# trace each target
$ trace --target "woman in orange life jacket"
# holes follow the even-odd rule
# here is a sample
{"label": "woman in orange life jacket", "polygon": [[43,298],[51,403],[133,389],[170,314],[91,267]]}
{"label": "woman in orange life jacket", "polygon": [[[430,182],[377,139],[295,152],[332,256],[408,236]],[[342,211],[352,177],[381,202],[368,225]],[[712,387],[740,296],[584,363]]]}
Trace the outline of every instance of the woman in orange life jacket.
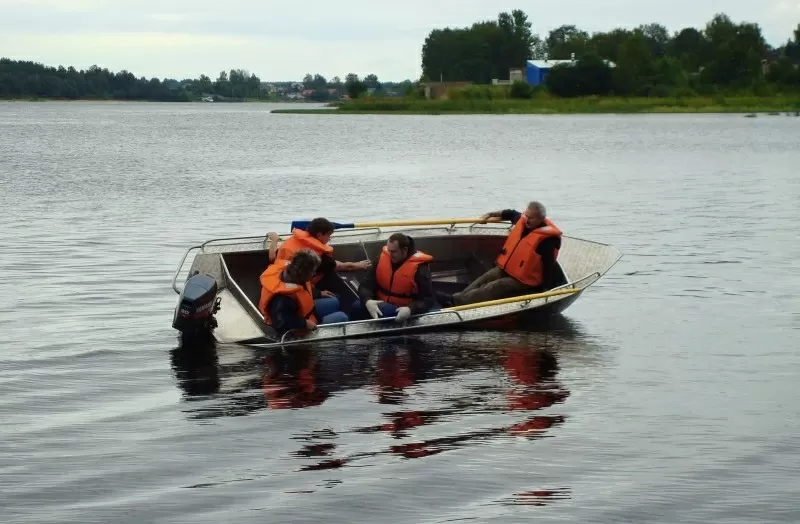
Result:
{"label": "woman in orange life jacket", "polygon": [[292,329],[315,329],[318,323],[346,322],[349,317],[342,311],[330,312],[324,315],[317,311],[315,301],[316,290],[312,288],[310,280],[316,271],[320,260],[318,255],[309,249],[304,249],[295,253],[289,262],[280,260],[268,267],[260,276],[261,292],[259,307],[265,322],[273,327],[279,336]]}
{"label": "woman in orange life jacket", "polygon": [[[290,260],[293,255],[301,249],[312,249],[321,259],[317,272],[311,280],[312,285],[316,286],[322,278],[337,271],[354,271],[371,268],[371,261],[367,259],[359,262],[343,262],[336,260],[333,256],[333,247],[328,245],[334,230],[333,224],[325,218],[318,217],[311,220],[306,230],[295,228],[290,236],[278,247],[279,236],[271,231],[267,236],[270,241],[269,252],[269,263],[273,264],[277,260]],[[316,303],[318,313],[322,316],[341,310],[338,297],[330,291],[322,289]]]}
{"label": "woman in orange life jacket", "polygon": [[413,238],[401,233],[394,233],[388,238],[378,261],[373,270],[369,272],[359,286],[359,300],[355,301],[351,308],[351,316],[352,320],[394,316],[396,322],[403,322],[413,315],[421,314],[438,309],[433,292],[431,274],[428,263],[433,260],[431,256],[415,249]]}
{"label": "woman in orange life jacket", "polygon": [[462,291],[454,294],[437,293],[437,299],[443,306],[460,305],[488,301],[544,291],[556,287],[561,276],[556,260],[561,243],[561,230],[546,217],[545,207],[539,202],[531,201],[523,213],[510,209],[487,213],[481,217],[484,224],[489,218],[496,217],[512,222],[514,225],[495,261],[495,266],[474,281]]}

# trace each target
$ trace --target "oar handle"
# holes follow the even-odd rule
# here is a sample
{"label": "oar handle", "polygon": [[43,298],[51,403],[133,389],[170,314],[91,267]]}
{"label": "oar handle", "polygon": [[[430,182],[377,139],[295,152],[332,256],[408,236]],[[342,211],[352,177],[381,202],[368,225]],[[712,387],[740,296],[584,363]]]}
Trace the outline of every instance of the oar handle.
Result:
{"label": "oar handle", "polygon": [[[479,217],[477,218],[460,218],[438,219],[405,220],[401,221],[382,221],[370,222],[348,223],[332,223],[335,229],[349,229],[379,227],[405,226],[428,225],[472,224],[504,222],[498,217],[492,217],[485,220]],[[311,222],[310,220],[296,220],[291,222],[291,229],[299,229],[306,230]]]}
{"label": "oar handle", "polygon": [[[355,228],[378,227],[403,226],[428,225],[470,224],[482,223],[485,222],[480,217],[476,218],[462,218],[440,219],[428,219],[416,220],[394,221],[368,222],[354,223]],[[487,223],[494,223],[503,221],[499,218],[493,217],[486,220]]]}
{"label": "oar handle", "polygon": [[460,311],[482,307],[501,305],[510,303],[526,301],[553,296],[563,295],[575,293],[582,290],[578,288],[574,288],[572,289],[564,289],[525,295],[507,298],[462,305],[442,308],[442,311]]}

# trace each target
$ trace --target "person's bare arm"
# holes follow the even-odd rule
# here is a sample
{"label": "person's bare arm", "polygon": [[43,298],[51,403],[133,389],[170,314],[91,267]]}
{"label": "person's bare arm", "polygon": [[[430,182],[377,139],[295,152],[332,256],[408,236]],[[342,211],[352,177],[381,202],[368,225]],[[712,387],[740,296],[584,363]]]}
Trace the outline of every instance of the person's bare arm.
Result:
{"label": "person's bare arm", "polygon": [[510,221],[514,222],[519,219],[519,213],[512,209],[505,209],[503,210],[493,211],[485,214],[480,217],[481,221],[480,223],[486,223],[490,219],[494,218],[498,218],[502,221]]}
{"label": "person's bare arm", "polygon": [[366,259],[359,262],[346,262],[336,261],[336,271],[343,271],[341,272],[364,270],[368,269],[373,265],[369,259]]}
{"label": "person's bare arm", "polygon": [[491,218],[499,218],[503,215],[503,210],[498,210],[500,211],[494,211],[486,213],[480,217],[482,222],[484,223],[490,219]]}
{"label": "person's bare arm", "polygon": [[270,232],[267,234],[267,238],[270,242],[268,254],[269,258],[269,262],[272,263],[275,261],[279,242],[280,238],[278,234],[274,232]]}

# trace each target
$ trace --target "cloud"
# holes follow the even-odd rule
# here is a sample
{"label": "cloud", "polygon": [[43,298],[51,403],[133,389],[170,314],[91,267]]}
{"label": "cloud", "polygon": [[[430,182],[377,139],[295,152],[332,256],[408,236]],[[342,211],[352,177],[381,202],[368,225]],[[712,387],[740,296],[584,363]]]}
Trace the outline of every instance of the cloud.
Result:
{"label": "cloud", "polygon": [[415,41],[387,41],[379,52],[363,53],[364,43],[348,41],[328,42],[323,48],[300,39],[287,39],[266,40],[225,35],[201,35],[182,33],[106,33],[54,35],[20,35],[8,42],[0,35],[0,45],[11,58],[40,61],[49,65],[71,65],[85,69],[95,64],[116,71],[126,69],[138,76],[165,78],[196,78],[203,73],[215,79],[220,71],[235,68],[247,69],[264,80],[290,80],[302,78],[305,73],[320,73],[328,77],[341,76],[354,72],[362,76],[373,72],[383,79],[415,79],[419,72],[419,52]]}
{"label": "cloud", "polygon": [[540,1],[438,0],[405,0],[401,2],[306,0],[299,2],[244,0],[0,0],[0,53],[13,58],[84,67],[96,64],[115,70],[126,69],[138,75],[165,77],[196,77],[203,73],[215,77],[222,69],[245,68],[265,79],[298,79],[308,72],[327,76],[374,73],[386,81],[419,77],[421,48],[428,33],[434,28],[467,26],[476,21],[494,19],[499,12],[520,8],[529,15],[534,31],[545,37],[548,31],[563,24],[573,24],[590,32],[659,21],[672,31],[688,26],[701,28],[718,12],[726,12],[734,20],[760,23],[769,42],[779,44],[789,38],[800,17],[798,0],[674,0],[668,3],[633,0],[607,0],[601,3],[587,0],[565,0],[545,4]]}

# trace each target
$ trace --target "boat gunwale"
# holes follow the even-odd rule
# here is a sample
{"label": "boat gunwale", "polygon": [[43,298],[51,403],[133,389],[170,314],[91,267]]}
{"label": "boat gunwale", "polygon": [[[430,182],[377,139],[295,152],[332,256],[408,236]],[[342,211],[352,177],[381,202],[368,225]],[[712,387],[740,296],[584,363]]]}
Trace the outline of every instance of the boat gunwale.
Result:
{"label": "boat gunwale", "polygon": [[[292,330],[284,334],[279,341],[252,344],[262,348],[267,348],[347,339],[362,338],[373,336],[393,336],[413,332],[466,325],[478,322],[497,320],[510,316],[533,311],[546,305],[571,298],[575,299],[602,276],[598,271],[580,279],[547,291],[557,291],[563,289],[580,289],[574,293],[526,299],[499,305],[477,307],[473,309],[486,311],[490,308],[505,307],[505,311],[499,311],[476,318],[465,320],[459,312],[444,309],[413,316],[410,320],[441,317],[455,314],[459,320],[451,321],[447,320],[427,324],[401,325],[394,327],[355,333],[346,333],[346,327],[357,325],[366,325],[377,326],[395,321],[393,317],[342,322],[319,325],[310,337],[285,340]],[[324,331],[332,331],[336,329],[342,329],[342,335],[328,336]],[[578,287],[577,283],[595,277],[588,285]],[[519,304],[518,310],[509,310],[508,306],[512,307]],[[544,301],[540,304],[531,305],[531,302]]]}

